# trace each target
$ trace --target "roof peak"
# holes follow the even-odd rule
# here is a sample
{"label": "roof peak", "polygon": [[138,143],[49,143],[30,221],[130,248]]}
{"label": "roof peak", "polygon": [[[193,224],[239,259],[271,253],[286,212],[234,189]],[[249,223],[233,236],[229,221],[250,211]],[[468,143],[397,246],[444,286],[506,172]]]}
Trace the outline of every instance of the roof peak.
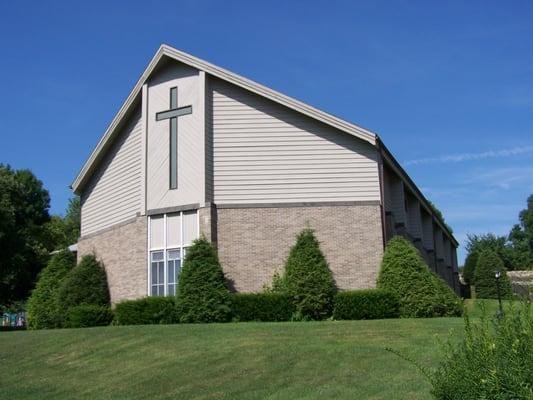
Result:
{"label": "roof peak", "polygon": [[377,135],[370,131],[290,97],[244,77],[177,49],[167,44],[162,43],[126,99],[71,185],[74,192],[78,193],[91,175],[110,142],[116,133],[118,127],[127,114],[141,92],[143,86],[161,60],[165,56],[205,72],[210,75],[231,83],[244,89],[271,100],[321,122],[354,136],[376,146]]}

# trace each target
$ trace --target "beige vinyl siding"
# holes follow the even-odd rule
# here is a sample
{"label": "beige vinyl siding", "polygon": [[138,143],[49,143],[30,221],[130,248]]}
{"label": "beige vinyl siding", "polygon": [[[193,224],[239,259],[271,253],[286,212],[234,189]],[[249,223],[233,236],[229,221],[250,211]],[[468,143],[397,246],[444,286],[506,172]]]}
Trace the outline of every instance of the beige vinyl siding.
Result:
{"label": "beige vinyl siding", "polygon": [[81,194],[81,236],[96,232],[132,218],[141,210],[141,191],[142,187],[141,176],[141,117],[140,106],[131,117],[129,123],[124,127],[89,183]]}
{"label": "beige vinyl siding", "polygon": [[[178,63],[171,63],[152,76],[148,83],[147,160],[147,206],[148,210],[203,202],[205,198],[204,157],[205,146],[204,139],[204,113],[199,103],[204,100],[200,93],[199,82],[199,71]],[[156,113],[170,109],[169,96],[171,87],[177,87],[178,107],[192,105],[192,114],[177,117],[178,155],[178,189],[169,190],[169,120],[156,121],[155,117]]]}
{"label": "beige vinyl siding", "polygon": [[380,194],[376,150],[369,144],[273,102],[231,85],[218,80],[211,80],[213,112],[212,120],[213,140],[214,200],[216,204],[237,203],[330,201],[371,201],[380,200]]}
{"label": "beige vinyl siding", "polygon": [[206,77],[205,110],[205,202],[213,202],[213,151],[213,111],[212,113],[213,108],[211,91],[210,87],[211,81],[207,75]]}

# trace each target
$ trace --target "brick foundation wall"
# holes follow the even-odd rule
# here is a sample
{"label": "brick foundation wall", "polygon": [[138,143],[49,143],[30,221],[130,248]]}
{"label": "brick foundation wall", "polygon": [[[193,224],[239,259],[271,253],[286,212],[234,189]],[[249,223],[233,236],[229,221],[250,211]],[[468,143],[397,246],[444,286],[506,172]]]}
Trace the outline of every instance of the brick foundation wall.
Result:
{"label": "brick foundation wall", "polygon": [[147,217],[137,217],[134,221],[116,226],[98,233],[82,238],[78,241],[78,261],[83,255],[94,253],[99,260],[103,262],[106,270],[112,303],[127,299],[134,299],[145,296],[147,292]]}
{"label": "brick foundation wall", "polygon": [[199,219],[199,229],[200,235],[202,235],[208,240],[214,243],[218,242],[217,241],[216,234],[216,209],[214,205],[209,205],[209,206],[198,209]]}
{"label": "brick foundation wall", "polygon": [[329,206],[250,208],[225,208],[218,206],[216,211],[217,225],[217,241],[220,260],[227,277],[236,291],[261,291],[265,284],[270,285],[275,271],[281,271],[291,246],[295,243],[296,236],[306,225],[314,229],[339,289],[372,288],[375,284],[383,251],[381,212],[379,205],[354,205],[342,206]]}

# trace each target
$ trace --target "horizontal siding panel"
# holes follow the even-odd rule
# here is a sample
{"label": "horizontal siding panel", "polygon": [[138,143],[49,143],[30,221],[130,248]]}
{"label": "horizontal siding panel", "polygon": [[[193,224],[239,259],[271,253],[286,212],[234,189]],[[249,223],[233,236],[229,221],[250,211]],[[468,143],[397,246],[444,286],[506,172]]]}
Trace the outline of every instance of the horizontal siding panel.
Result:
{"label": "horizontal siding panel", "polygon": [[[216,179],[227,182],[228,185],[235,184],[243,185],[259,183],[274,185],[281,183],[302,184],[307,183],[304,179],[305,175],[300,176],[286,177],[274,177],[264,176],[251,178],[242,176],[237,180],[231,177],[223,176],[218,176]],[[327,177],[314,177],[313,182],[318,183],[333,183],[337,182],[344,183],[356,183],[361,181],[348,176],[341,179],[334,177],[335,178]]]}
{"label": "horizontal siding panel", "polygon": [[[248,163],[251,161],[258,163],[262,162],[281,163],[292,163],[297,164],[309,161],[309,156],[300,154],[292,156],[274,157],[270,155],[262,155],[258,156],[242,155],[229,159],[225,157],[218,157],[216,161],[212,165],[216,164],[218,165],[244,163]],[[313,156],[313,161],[318,162],[338,162],[342,163],[348,161],[354,163],[366,163],[366,160],[354,158],[348,155],[333,155],[329,156]]]}
{"label": "horizontal siding panel", "polygon": [[369,144],[280,105],[222,81],[213,80],[211,86],[211,99],[213,110],[210,124],[213,134],[213,187],[215,203],[252,203],[269,202],[379,200],[380,196],[376,149]]}
{"label": "horizontal siding panel", "polygon": [[[312,171],[307,170],[303,171],[284,171],[283,174],[274,174],[271,170],[263,171],[244,170],[236,171],[216,171],[214,176],[216,180],[219,176],[232,177],[236,179],[243,177],[251,178],[255,176],[259,178],[263,177],[281,178],[298,177],[303,180],[312,179],[319,177],[338,177],[338,179],[346,177],[351,177],[355,174],[351,171],[327,171],[323,169]],[[215,185],[219,185],[217,181]]]}
{"label": "horizontal siding panel", "polygon": [[81,209],[81,236],[96,232],[132,218],[140,211],[141,185],[141,132],[140,109],[138,109],[118,137],[105,158],[101,163],[97,171],[81,195],[82,204]]}
{"label": "horizontal siding panel", "polygon": [[[294,152],[289,150],[281,149],[277,151],[274,155],[265,154],[265,152],[260,149],[256,149],[228,148],[221,148],[223,149],[216,148],[215,150],[217,153],[215,161],[219,161],[220,157],[225,157],[231,161],[234,157],[246,156],[261,157],[269,157],[276,158],[274,157],[296,156]],[[307,148],[307,149],[299,149],[299,155],[303,155],[311,157],[320,156],[324,156],[335,155],[339,153],[334,150],[330,150],[312,149]],[[228,155],[223,153],[231,153]]]}
{"label": "horizontal siding panel", "polygon": [[[310,169],[313,170],[317,170],[335,172],[346,172],[357,173],[357,164],[350,164],[334,163],[330,164],[322,163],[313,163],[310,161],[307,163],[302,163],[294,165],[284,164],[259,164],[251,163],[245,167],[249,171],[257,170],[258,171],[267,170],[276,173],[279,171],[283,172],[285,171],[293,173],[294,172],[300,170],[306,171]],[[217,172],[236,170],[237,172],[243,168],[242,162],[240,165],[226,164],[216,164],[216,168]],[[290,167],[290,171],[286,171],[289,169]],[[364,168],[363,164],[362,168]]]}
{"label": "horizontal siding panel", "polygon": [[376,201],[375,197],[371,195],[366,196],[362,195],[356,196],[349,196],[350,200],[346,200],[347,196],[343,193],[339,194],[333,193],[325,193],[322,195],[316,195],[310,198],[308,194],[295,194],[292,196],[290,201],[284,200],[279,201],[280,197],[278,194],[267,194],[253,195],[249,194],[244,196],[236,194],[233,196],[226,196],[224,202],[218,204],[263,203],[303,202],[350,201]]}
{"label": "horizontal siding panel", "polygon": [[[272,186],[272,190],[282,189],[285,190],[289,190],[301,188],[316,189],[316,182],[314,181],[312,182],[274,182],[270,184]],[[324,188],[336,189],[337,187],[340,191],[342,188],[363,187],[369,187],[368,182],[342,182],[336,181],[327,183],[325,182],[321,182],[321,187]],[[262,189],[265,185],[261,183],[256,183],[254,184],[230,184],[226,185],[220,190],[224,191],[231,190],[242,190],[243,188],[247,189],[252,190]]]}

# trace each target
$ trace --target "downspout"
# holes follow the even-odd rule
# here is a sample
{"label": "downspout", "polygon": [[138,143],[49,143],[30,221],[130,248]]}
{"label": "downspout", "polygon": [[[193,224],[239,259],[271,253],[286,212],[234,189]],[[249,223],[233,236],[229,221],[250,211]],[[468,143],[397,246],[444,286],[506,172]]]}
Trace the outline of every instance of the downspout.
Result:
{"label": "downspout", "polygon": [[381,214],[383,247],[384,249],[387,241],[386,235],[387,231],[386,223],[387,223],[386,217],[385,204],[384,174],[383,158],[383,151],[380,138],[376,134],[376,147],[378,151],[378,172],[380,189],[381,205],[380,204]]}

